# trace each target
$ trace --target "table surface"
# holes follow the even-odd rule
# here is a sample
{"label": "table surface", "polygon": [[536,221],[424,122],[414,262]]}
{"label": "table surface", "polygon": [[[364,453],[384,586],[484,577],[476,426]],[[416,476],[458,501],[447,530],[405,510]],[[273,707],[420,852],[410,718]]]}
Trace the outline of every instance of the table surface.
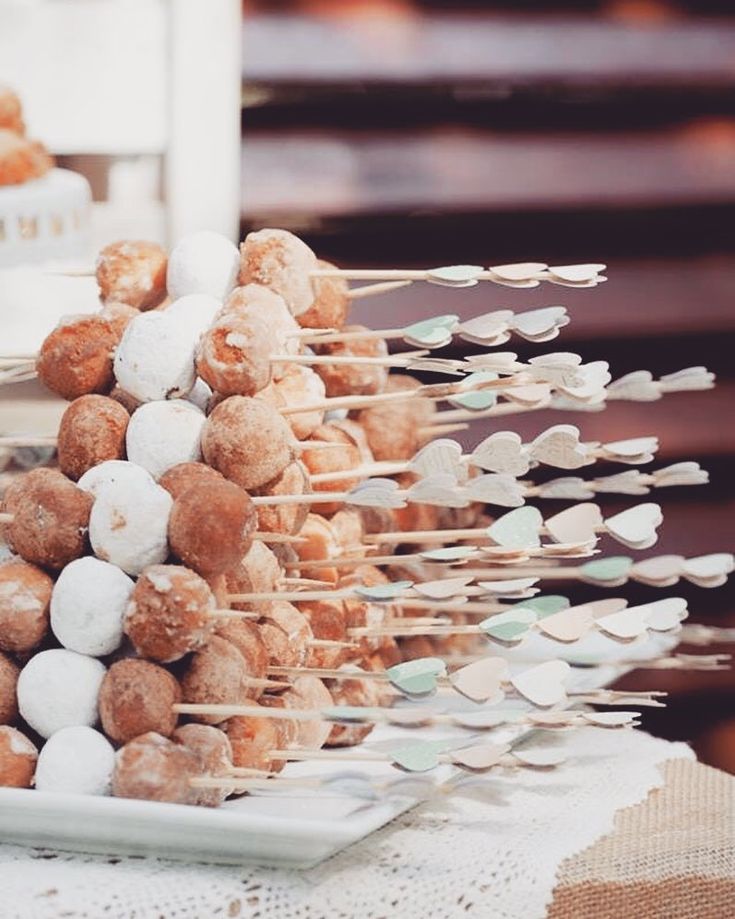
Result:
{"label": "table surface", "polygon": [[644,802],[617,813],[613,832],[562,864],[548,919],[614,919],[636,915],[644,919],[722,919],[734,915],[735,885],[735,777],[690,760],[678,759],[664,764],[665,786],[651,792]]}

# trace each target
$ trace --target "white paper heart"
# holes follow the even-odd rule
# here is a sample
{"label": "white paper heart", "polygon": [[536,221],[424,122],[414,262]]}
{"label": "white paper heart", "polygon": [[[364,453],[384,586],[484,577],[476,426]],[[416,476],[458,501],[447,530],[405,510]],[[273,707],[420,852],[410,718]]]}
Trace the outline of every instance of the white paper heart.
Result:
{"label": "white paper heart", "polygon": [[565,308],[560,306],[553,306],[521,313],[515,314],[509,324],[511,328],[524,338],[536,342],[553,339],[558,336],[559,329],[570,322]]}
{"label": "white paper heart", "polygon": [[608,615],[597,617],[596,622],[598,628],[610,636],[621,641],[631,641],[647,633],[646,617],[636,608],[629,608]]}
{"label": "white paper heart", "polygon": [[484,353],[473,355],[468,355],[465,359],[468,364],[474,369],[479,369],[492,370],[503,375],[520,372],[524,369],[524,365],[518,362],[516,353],[512,352],[482,352]]}
{"label": "white paper heart", "polygon": [[575,642],[582,638],[590,632],[594,625],[594,619],[590,610],[586,604],[575,607],[571,607],[549,616],[540,619],[537,628],[546,636],[561,642]]}
{"label": "white paper heart", "polygon": [[586,481],[579,477],[563,477],[548,481],[537,486],[539,497],[547,499],[582,501],[588,501],[594,497],[595,493]]}
{"label": "white paper heart", "polygon": [[633,401],[655,401],[661,398],[662,394],[659,384],[653,381],[653,375],[648,371],[643,370],[630,373],[609,384],[607,388],[607,400],[614,400],[621,399]]}
{"label": "white paper heart", "polygon": [[521,578],[514,579],[491,581],[479,581],[477,585],[489,594],[500,597],[512,597],[527,591],[539,582],[539,578]]}
{"label": "white paper heart", "polygon": [[439,473],[451,474],[458,481],[462,481],[466,476],[466,468],[462,462],[462,447],[456,441],[445,438],[440,438],[429,443],[418,451],[410,462],[410,470],[421,476],[429,476]]}
{"label": "white paper heart", "polygon": [[572,370],[582,364],[582,357],[578,354],[571,352],[553,352],[529,358],[529,365],[549,368],[561,370]]}
{"label": "white paper heart", "polygon": [[527,263],[515,263],[496,266],[491,266],[487,269],[500,279],[512,282],[519,282],[532,279],[537,275],[546,270],[547,264],[541,263],[525,262]]}
{"label": "white paper heart", "polygon": [[696,462],[689,461],[674,464],[654,471],[653,474],[657,487],[690,486],[709,483],[709,474]]}
{"label": "white paper heart", "polygon": [[456,597],[463,594],[466,588],[472,581],[473,577],[457,577],[437,580],[425,581],[421,583],[415,583],[413,586],[414,591],[419,595],[431,600],[444,600]]}
{"label": "white paper heart", "polygon": [[511,431],[503,431],[492,434],[475,447],[471,455],[471,459],[473,464],[486,471],[517,476],[523,475],[528,471],[530,458],[528,452],[524,447],[519,435]]}
{"label": "white paper heart", "polygon": [[593,725],[601,727],[617,728],[631,726],[636,723],[641,713],[633,711],[608,711],[606,712],[582,712],[581,715],[584,720]]}
{"label": "white paper heart", "polygon": [[683,369],[674,373],[668,374],[660,378],[661,389],[665,392],[700,391],[711,389],[714,385],[715,377],[704,367],[698,366]]}
{"label": "white paper heart", "polygon": [[406,503],[399,494],[399,486],[394,480],[383,478],[372,478],[360,483],[349,492],[349,504],[356,506],[369,507],[380,507],[398,509],[405,507]]}
{"label": "white paper heart", "polygon": [[522,672],[512,676],[510,681],[513,686],[520,694],[534,705],[541,707],[549,707],[563,702],[566,698],[565,683],[571,669],[569,664],[564,661],[555,660],[545,662]]}
{"label": "white paper heart", "polygon": [[445,266],[431,269],[427,271],[427,282],[437,284],[442,286],[457,287],[467,287],[474,286],[478,283],[477,278],[484,272],[483,266],[465,265],[455,265],[453,266]]}
{"label": "white paper heart", "polygon": [[546,532],[555,542],[563,544],[570,543],[582,543],[596,538],[596,534],[603,524],[602,514],[598,505],[588,502],[573,506],[547,519],[545,525]]}
{"label": "white paper heart", "polygon": [[735,560],[731,553],[715,553],[708,555],[682,560],[681,569],[683,576],[694,583],[699,583],[710,586],[713,581],[720,585],[727,580],[727,576],[732,573]]}
{"label": "white paper heart", "polygon": [[459,487],[454,476],[448,473],[437,473],[418,480],[408,489],[407,497],[410,502],[438,506],[456,508],[466,507],[470,502],[463,489]]}
{"label": "white paper heart", "polygon": [[509,671],[508,662],[501,658],[487,657],[471,663],[451,673],[449,679],[455,689],[464,696],[476,702],[497,704],[504,698],[503,683],[507,680]]}
{"label": "white paper heart", "polygon": [[552,426],[535,438],[528,447],[533,461],[568,470],[576,469],[588,464],[589,460],[588,452],[584,445],[580,443],[580,433],[578,428],[572,425],[561,424]]}
{"label": "white paper heart", "polygon": [[658,437],[640,437],[620,441],[610,442],[602,445],[601,450],[606,456],[616,461],[634,463],[647,462],[657,451],[659,447]]}
{"label": "white paper heart", "polygon": [[492,744],[488,743],[452,750],[450,754],[450,758],[454,764],[476,771],[483,771],[498,765],[502,758],[510,749],[509,744]]}
{"label": "white paper heart", "polygon": [[669,597],[640,606],[634,608],[644,617],[648,628],[654,631],[661,632],[671,631],[678,628],[681,621],[686,618],[688,614],[687,603],[685,599],[680,597]]}
{"label": "white paper heart", "polygon": [[670,586],[677,583],[682,575],[684,558],[677,555],[663,555],[635,562],[630,574],[636,581],[658,587]]}
{"label": "white paper heart", "polygon": [[606,265],[599,263],[591,263],[587,264],[550,266],[548,270],[557,279],[575,284],[595,281],[601,273],[605,271]]}
{"label": "white paper heart", "polygon": [[585,401],[597,396],[604,396],[604,389],[611,378],[607,362],[597,361],[586,365],[582,368],[578,368],[569,382],[565,379],[558,385],[561,391],[574,399]]}
{"label": "white paper heart", "polygon": [[648,548],[656,543],[657,537],[657,529],[663,521],[663,517],[660,506],[655,503],[642,503],[604,520],[607,533],[619,542],[631,548],[638,549]]}
{"label": "white paper heart", "polygon": [[560,765],[566,761],[567,757],[563,751],[555,749],[542,747],[532,748],[529,747],[525,748],[514,748],[512,752],[513,756],[525,766],[540,768],[550,768]]}
{"label": "white paper heart", "polygon": [[466,711],[451,712],[452,720],[456,725],[467,728],[479,730],[489,730],[507,724],[516,723],[524,719],[524,712],[508,710],[500,711],[483,707]]}
{"label": "white paper heart", "polygon": [[545,404],[551,398],[551,389],[549,385],[545,383],[536,383],[521,386],[517,385],[510,386],[502,392],[508,400],[524,405],[528,406]]}
{"label": "white paper heart", "polygon": [[494,473],[479,476],[469,480],[465,488],[465,493],[469,500],[504,507],[521,507],[525,502],[524,491],[523,487],[513,476]]}
{"label": "white paper heart", "polygon": [[523,549],[540,545],[539,533],[543,525],[543,519],[538,509],[527,506],[516,509],[504,515],[497,520],[487,530],[489,537],[499,546],[512,549]]}
{"label": "white paper heart", "polygon": [[459,337],[466,341],[483,345],[495,344],[499,338],[506,342],[510,336],[509,330],[509,322],[513,319],[514,313],[510,310],[498,310],[474,318],[462,323],[459,327],[458,332]]}
{"label": "white paper heart", "polygon": [[599,493],[607,493],[624,494],[634,496],[640,496],[648,494],[650,490],[643,473],[639,470],[635,469],[600,478],[594,480],[595,491]]}

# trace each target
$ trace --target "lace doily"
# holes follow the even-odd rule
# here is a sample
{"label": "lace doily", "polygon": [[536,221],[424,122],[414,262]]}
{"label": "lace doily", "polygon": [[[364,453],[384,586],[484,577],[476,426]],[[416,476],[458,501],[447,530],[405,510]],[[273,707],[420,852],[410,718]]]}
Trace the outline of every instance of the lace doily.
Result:
{"label": "lace doily", "polygon": [[450,796],[439,796],[404,814],[388,826],[313,869],[303,872],[280,869],[191,865],[154,859],[89,856],[0,845],[0,913],[7,919],[100,919],[169,919],[249,916],[253,919],[373,919],[398,916],[402,919],[451,919],[470,916],[498,919],[543,919],[561,863],[612,830],[615,811],[642,801],[650,790],[663,784],[658,765],[668,760],[694,757],[687,746],[655,739],[639,731],[622,733],[585,728],[539,741],[565,747],[569,759],[560,769],[500,773]]}

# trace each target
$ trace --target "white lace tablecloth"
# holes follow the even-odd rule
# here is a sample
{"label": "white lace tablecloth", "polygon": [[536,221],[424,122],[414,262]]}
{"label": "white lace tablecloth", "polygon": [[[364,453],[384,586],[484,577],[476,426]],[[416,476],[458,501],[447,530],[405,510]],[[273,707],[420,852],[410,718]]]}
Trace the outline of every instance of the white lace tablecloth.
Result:
{"label": "white lace tablecloth", "polygon": [[417,919],[477,916],[483,919],[543,919],[562,863],[612,830],[615,812],[644,800],[650,790],[663,784],[659,765],[674,758],[694,758],[688,746],[655,739],[639,731],[618,732],[587,728],[558,735],[545,735],[545,743],[564,746],[569,760],[556,770],[502,772],[460,793],[437,797],[412,810],[364,840],[309,871],[192,865],[154,859],[89,856],[0,845],[0,915],[6,919],[83,919],[169,919],[249,916],[253,919]]}

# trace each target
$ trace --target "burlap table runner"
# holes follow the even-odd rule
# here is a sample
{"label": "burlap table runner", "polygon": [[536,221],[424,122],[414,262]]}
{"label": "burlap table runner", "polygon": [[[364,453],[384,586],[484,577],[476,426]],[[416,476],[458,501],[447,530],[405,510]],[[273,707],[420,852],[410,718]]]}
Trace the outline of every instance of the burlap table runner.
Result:
{"label": "burlap table runner", "polygon": [[680,759],[668,762],[663,768],[666,782],[662,788],[652,791],[645,802],[619,812],[615,820],[615,830],[582,853],[563,862],[548,917],[554,919],[717,919],[735,916],[735,777],[691,761]]}

